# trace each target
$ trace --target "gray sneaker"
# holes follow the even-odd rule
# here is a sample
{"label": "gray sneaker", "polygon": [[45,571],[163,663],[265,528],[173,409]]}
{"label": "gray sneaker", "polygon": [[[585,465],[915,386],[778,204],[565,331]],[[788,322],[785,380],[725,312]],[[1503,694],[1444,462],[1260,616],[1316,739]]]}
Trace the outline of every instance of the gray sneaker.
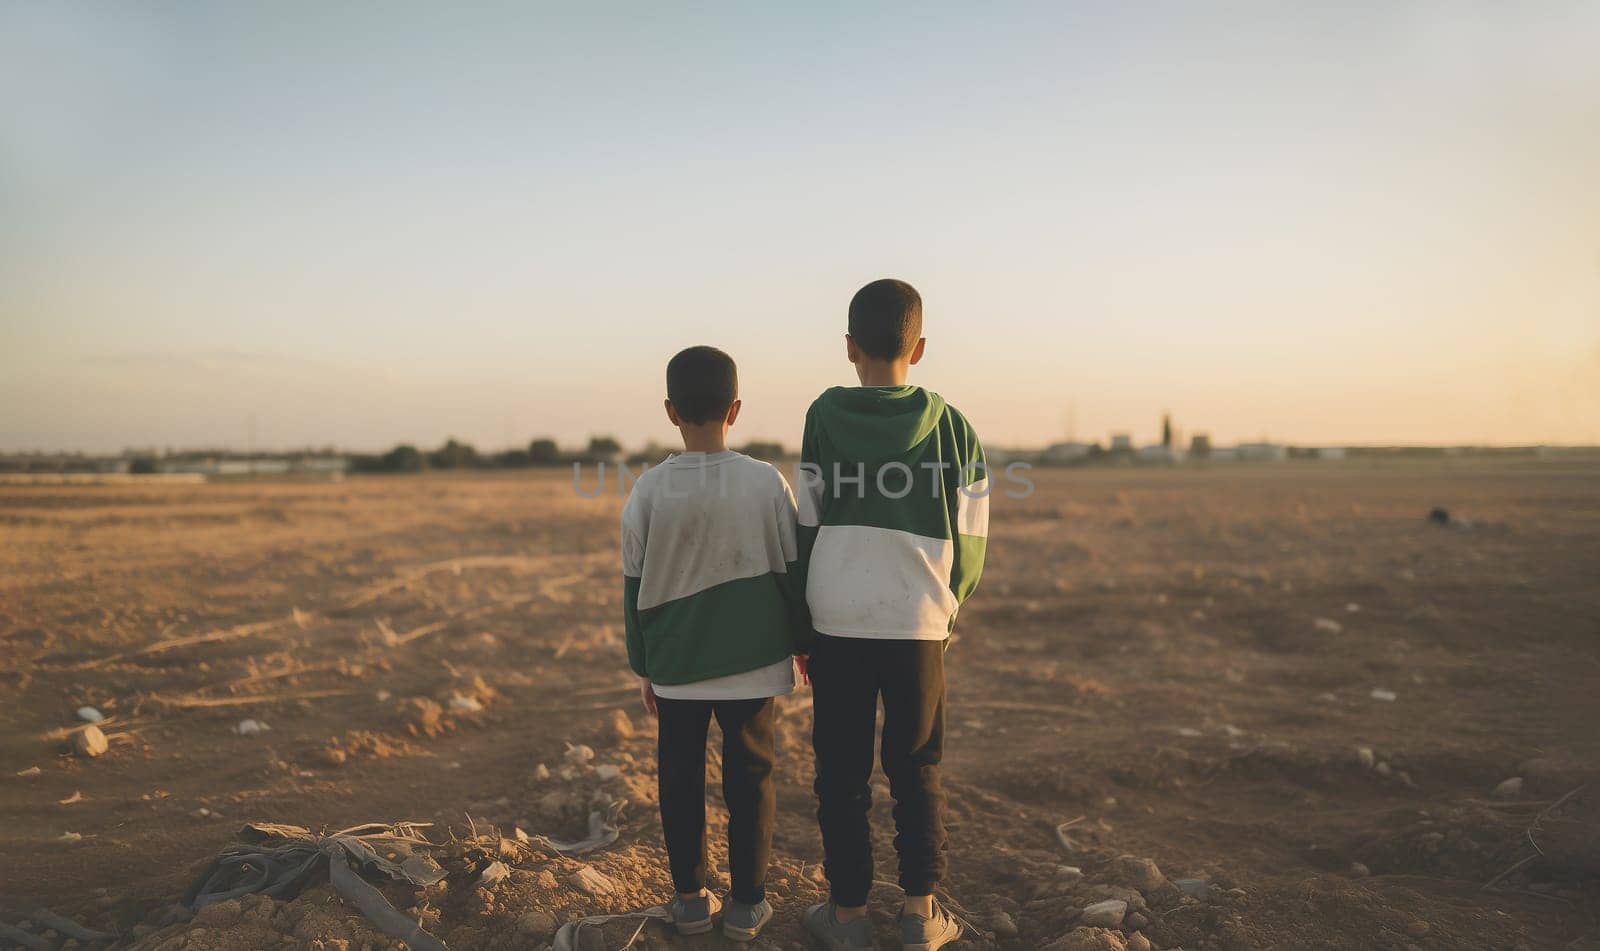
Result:
{"label": "gray sneaker", "polygon": [[696,935],[709,933],[714,925],[712,916],[721,909],[721,902],[713,895],[708,894],[699,898],[685,899],[680,895],[676,895],[666,906],[669,921],[681,935]]}
{"label": "gray sneaker", "polygon": [[724,935],[732,941],[745,942],[754,940],[765,926],[772,920],[774,913],[770,903],[765,900],[753,905],[736,901],[730,898],[722,917],[722,924]]}
{"label": "gray sneaker", "polygon": [[935,951],[960,938],[962,930],[960,925],[935,899],[932,918],[902,913],[899,919],[903,951]]}
{"label": "gray sneaker", "polygon": [[869,918],[864,917],[845,923],[839,922],[835,913],[836,905],[831,901],[808,907],[802,917],[804,928],[820,946],[828,951],[875,951],[876,947]]}

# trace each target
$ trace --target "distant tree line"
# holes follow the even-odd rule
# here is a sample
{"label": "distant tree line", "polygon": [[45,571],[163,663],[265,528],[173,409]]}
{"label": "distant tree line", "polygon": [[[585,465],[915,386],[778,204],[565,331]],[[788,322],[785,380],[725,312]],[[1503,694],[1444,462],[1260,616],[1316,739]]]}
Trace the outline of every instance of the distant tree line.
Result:
{"label": "distant tree line", "polygon": [[[451,438],[436,450],[426,451],[409,444],[400,444],[382,454],[357,454],[350,457],[351,471],[370,473],[399,473],[454,469],[537,468],[572,464],[623,463],[636,467],[658,463],[673,450],[653,443],[632,454],[625,454],[619,441],[609,435],[590,438],[586,449],[565,451],[552,438],[533,439],[526,447],[491,453],[481,453],[470,444]],[[772,461],[785,457],[781,443],[757,441],[742,446],[739,450],[756,458]]]}

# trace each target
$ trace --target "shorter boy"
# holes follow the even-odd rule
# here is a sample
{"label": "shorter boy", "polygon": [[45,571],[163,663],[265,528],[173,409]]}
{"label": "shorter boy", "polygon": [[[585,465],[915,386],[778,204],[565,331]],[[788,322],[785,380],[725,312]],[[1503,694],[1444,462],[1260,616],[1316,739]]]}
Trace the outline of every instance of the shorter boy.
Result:
{"label": "shorter boy", "polygon": [[796,637],[805,638],[803,595],[789,585],[797,557],[795,499],[776,468],[726,448],[726,434],[740,413],[735,363],[722,351],[701,345],[680,352],[668,363],[666,414],[682,434],[685,450],[640,475],[621,514],[627,653],[647,711],[658,718],[659,799],[664,838],[676,894],[666,909],[680,934],[707,934],[722,903],[706,889],[705,753],[710,719],[715,718],[722,729],[723,790],[728,812],[730,895],[721,923],[727,938],[751,942],[774,915],[764,891],[776,806],[773,778],[775,697],[793,692]]}

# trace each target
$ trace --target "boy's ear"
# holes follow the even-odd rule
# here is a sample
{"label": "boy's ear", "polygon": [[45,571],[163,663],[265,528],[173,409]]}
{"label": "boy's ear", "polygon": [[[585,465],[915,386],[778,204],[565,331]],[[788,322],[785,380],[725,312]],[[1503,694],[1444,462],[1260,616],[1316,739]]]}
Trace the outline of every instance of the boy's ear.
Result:
{"label": "boy's ear", "polygon": [[664,399],[664,406],[666,414],[670,422],[675,426],[680,426],[682,425],[671,399]]}
{"label": "boy's ear", "polygon": [[858,346],[851,335],[847,333],[845,336],[848,361],[854,364],[860,362],[862,355]]}
{"label": "boy's ear", "polygon": [[913,365],[919,363],[924,354],[926,339],[920,336],[908,359],[908,364]]}
{"label": "boy's ear", "polygon": [[739,414],[742,404],[741,400],[736,399],[731,403],[725,418],[725,425],[729,427],[733,426]]}

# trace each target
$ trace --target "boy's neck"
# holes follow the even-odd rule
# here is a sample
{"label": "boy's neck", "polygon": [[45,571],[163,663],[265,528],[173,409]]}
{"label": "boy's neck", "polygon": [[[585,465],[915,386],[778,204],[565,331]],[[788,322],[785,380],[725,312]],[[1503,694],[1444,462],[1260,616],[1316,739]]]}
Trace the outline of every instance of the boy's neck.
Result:
{"label": "boy's neck", "polygon": [[686,452],[711,454],[726,451],[726,427],[719,423],[700,426],[692,426],[684,425],[679,427]]}
{"label": "boy's neck", "polygon": [[862,386],[900,386],[906,383],[909,373],[909,361],[903,360],[888,361],[872,359],[862,359],[854,365]]}

